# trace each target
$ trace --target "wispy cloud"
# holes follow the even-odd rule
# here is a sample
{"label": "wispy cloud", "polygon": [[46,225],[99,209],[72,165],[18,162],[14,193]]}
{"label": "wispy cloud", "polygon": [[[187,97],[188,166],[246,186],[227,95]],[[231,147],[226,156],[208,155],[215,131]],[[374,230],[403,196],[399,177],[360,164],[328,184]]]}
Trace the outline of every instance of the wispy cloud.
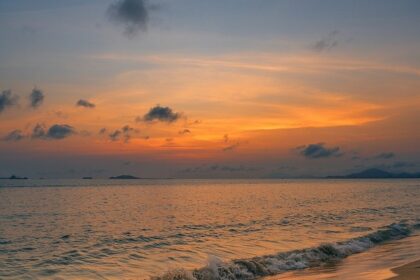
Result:
{"label": "wispy cloud", "polygon": [[374,159],[390,159],[395,157],[395,154],[392,152],[383,152],[385,153],[381,153],[375,156]]}
{"label": "wispy cloud", "polygon": [[225,146],[227,147],[222,148],[222,151],[227,152],[227,151],[231,151],[237,149],[240,145],[240,143],[238,142],[236,143],[235,143],[231,145]]}
{"label": "wispy cloud", "polygon": [[25,137],[21,130],[13,130],[4,137],[2,139],[3,141],[7,141],[16,142],[21,140],[25,138]]}
{"label": "wispy cloud", "polygon": [[178,132],[180,135],[190,134],[192,132],[188,129],[184,129]]}
{"label": "wispy cloud", "polygon": [[339,33],[339,31],[338,30],[334,30],[326,35],[325,37],[319,40],[312,45],[311,48],[312,49],[317,52],[321,52],[328,51],[338,46],[339,42],[338,41],[337,36]]}
{"label": "wispy cloud", "polygon": [[390,64],[367,60],[360,60],[344,57],[340,58],[322,57],[314,55],[302,54],[291,56],[280,56],[276,54],[246,53],[240,55],[230,56],[208,57],[196,57],[188,56],[188,57],[173,55],[162,55],[144,56],[120,54],[102,54],[91,56],[90,58],[99,60],[120,61],[126,61],[142,63],[151,63],[165,65],[172,65],[202,67],[243,69],[247,69],[255,71],[287,73],[314,73],[336,71],[375,71],[420,76],[420,69],[411,66]]}
{"label": "wispy cloud", "polygon": [[253,167],[249,167],[242,165],[234,166],[230,165],[216,164],[204,164],[200,166],[192,167],[181,170],[181,172],[186,173],[196,173],[223,172],[249,172],[261,170],[258,168]]}

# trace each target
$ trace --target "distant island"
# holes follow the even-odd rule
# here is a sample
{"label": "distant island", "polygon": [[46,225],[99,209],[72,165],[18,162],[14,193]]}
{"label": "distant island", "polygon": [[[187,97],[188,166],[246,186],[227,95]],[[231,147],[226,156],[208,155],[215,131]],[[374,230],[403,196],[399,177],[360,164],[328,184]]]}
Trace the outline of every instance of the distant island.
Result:
{"label": "distant island", "polygon": [[394,173],[375,168],[371,168],[357,173],[347,174],[349,175],[335,176],[328,176],[325,178],[338,179],[388,179],[409,178],[420,178],[420,173],[409,173],[405,172],[399,173]]}
{"label": "distant island", "polygon": [[13,175],[9,176],[11,177],[0,177],[0,179],[16,180],[26,180],[29,178],[25,177],[20,177]]}
{"label": "distant island", "polygon": [[110,179],[142,179],[131,175],[118,175],[120,176],[110,177],[108,178]]}
{"label": "distant island", "polygon": [[90,179],[94,179],[92,177],[88,176],[84,177],[82,177],[82,179],[89,180]]}

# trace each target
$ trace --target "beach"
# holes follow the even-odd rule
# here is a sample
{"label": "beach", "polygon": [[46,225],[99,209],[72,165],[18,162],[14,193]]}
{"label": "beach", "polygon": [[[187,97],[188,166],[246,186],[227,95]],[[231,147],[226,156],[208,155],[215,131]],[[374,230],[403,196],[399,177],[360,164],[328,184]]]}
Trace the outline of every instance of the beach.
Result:
{"label": "beach", "polygon": [[420,279],[420,258],[419,260],[412,262],[396,268],[392,269],[392,272],[396,273],[398,275],[388,279],[391,280],[409,280]]}
{"label": "beach", "polygon": [[352,279],[365,280],[411,279],[419,279],[418,265],[418,261],[411,262],[420,259],[420,249],[418,245],[420,241],[420,236],[416,235],[407,238],[388,242],[380,246],[374,247],[364,252],[350,256],[343,260],[312,268],[288,272],[267,278],[271,280],[325,280],[329,279],[352,280]]}

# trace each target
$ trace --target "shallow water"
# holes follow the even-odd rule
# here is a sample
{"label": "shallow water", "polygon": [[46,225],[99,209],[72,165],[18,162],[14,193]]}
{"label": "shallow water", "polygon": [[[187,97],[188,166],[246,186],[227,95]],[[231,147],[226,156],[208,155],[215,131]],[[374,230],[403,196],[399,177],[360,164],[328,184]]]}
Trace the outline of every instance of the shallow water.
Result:
{"label": "shallow water", "polygon": [[34,180],[16,181],[0,180],[0,278],[106,279],[140,279],[161,274],[175,268],[193,269],[203,267],[211,255],[225,261],[249,258],[317,246],[323,243],[345,241],[377,231],[381,227],[394,223],[417,224],[420,212],[420,180],[128,180]]}
{"label": "shallow water", "polygon": [[[313,268],[285,273],[279,275],[265,278],[268,280],[286,280],[290,279],[297,280],[325,280],[329,279],[352,280],[380,280],[392,278],[397,275],[390,270],[416,260],[420,260],[420,236],[417,232],[410,237],[390,242],[373,248],[360,254],[354,255],[340,261]],[[417,279],[420,279],[419,274]]]}

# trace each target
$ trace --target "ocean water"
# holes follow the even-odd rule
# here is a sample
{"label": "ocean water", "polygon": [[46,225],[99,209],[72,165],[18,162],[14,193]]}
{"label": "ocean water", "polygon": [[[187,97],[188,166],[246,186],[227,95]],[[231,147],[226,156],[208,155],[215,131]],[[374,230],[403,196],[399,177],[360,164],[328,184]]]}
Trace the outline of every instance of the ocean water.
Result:
{"label": "ocean water", "polygon": [[[251,279],[264,276],[279,277],[292,271],[344,262],[361,252],[387,252],[377,248],[385,248],[394,242],[401,244],[398,257],[401,263],[420,255],[418,242],[409,241],[418,236],[420,217],[420,180],[405,180],[13,180],[0,180],[0,279],[148,279],[152,277],[164,279]],[[387,257],[377,256],[371,259]]]}

